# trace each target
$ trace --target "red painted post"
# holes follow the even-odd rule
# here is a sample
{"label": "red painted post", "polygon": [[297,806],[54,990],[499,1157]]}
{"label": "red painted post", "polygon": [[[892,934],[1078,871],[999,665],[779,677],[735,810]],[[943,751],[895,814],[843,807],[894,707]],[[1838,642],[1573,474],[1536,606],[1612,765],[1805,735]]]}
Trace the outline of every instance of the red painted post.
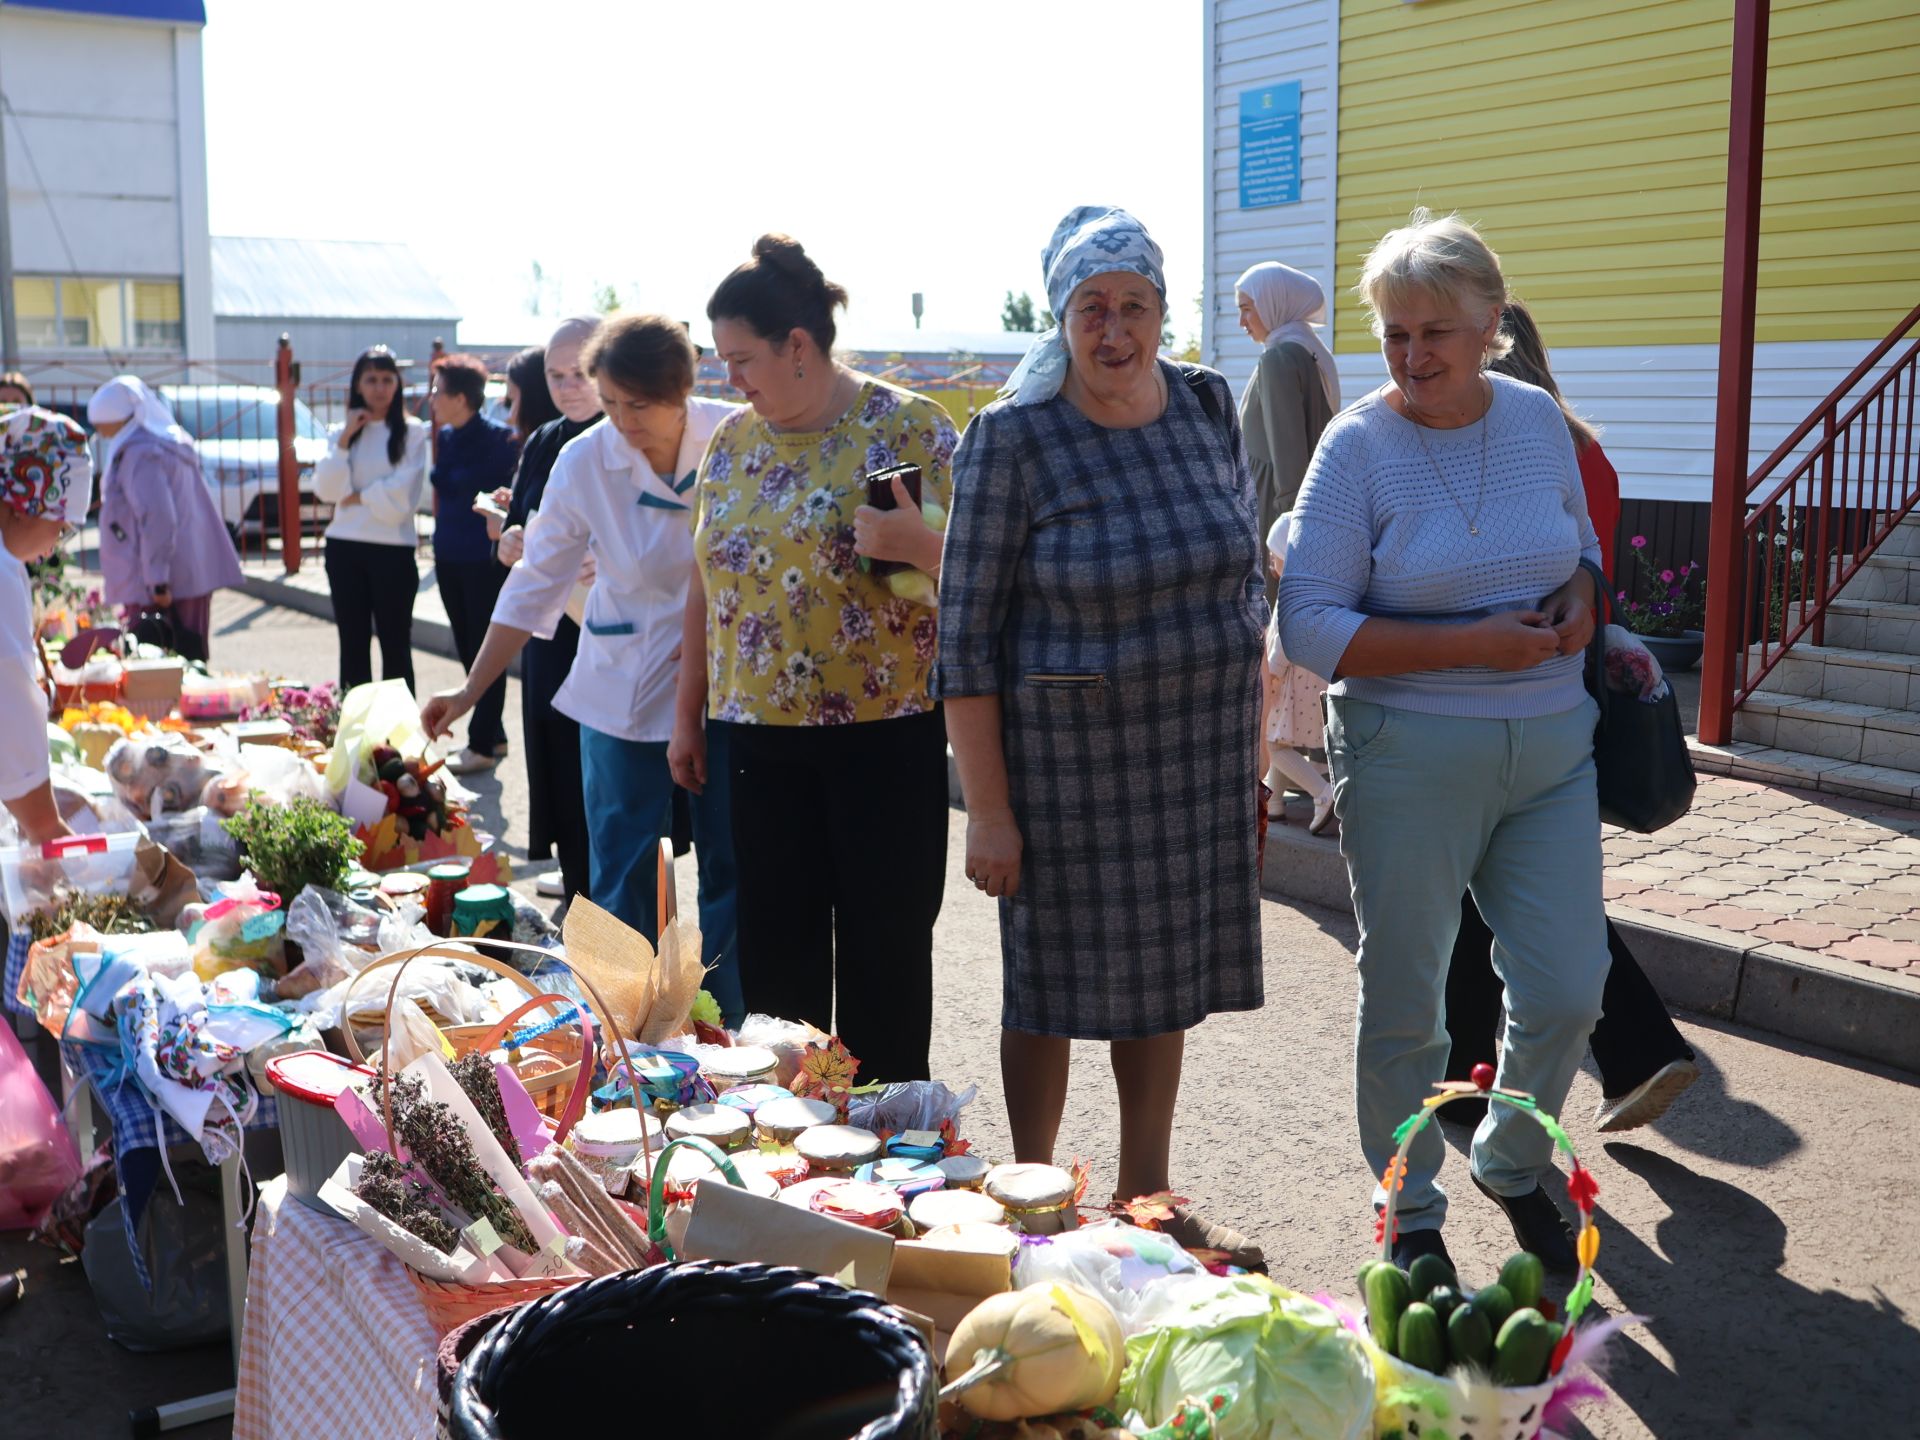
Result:
{"label": "red painted post", "polygon": [[1736,0],[1733,35],[1722,305],[1707,587],[1706,643],[1703,659],[1698,733],[1703,743],[1725,745],[1731,738],[1735,663],[1743,629],[1744,531],[1747,503],[1755,309],[1761,202],[1770,0]]}
{"label": "red painted post", "polygon": [[278,523],[285,572],[290,575],[298,572],[302,559],[303,533],[299,489],[299,464],[294,442],[298,368],[294,361],[290,336],[283,333],[279,339],[275,360],[275,387],[278,393],[276,409],[276,434],[278,454]]}

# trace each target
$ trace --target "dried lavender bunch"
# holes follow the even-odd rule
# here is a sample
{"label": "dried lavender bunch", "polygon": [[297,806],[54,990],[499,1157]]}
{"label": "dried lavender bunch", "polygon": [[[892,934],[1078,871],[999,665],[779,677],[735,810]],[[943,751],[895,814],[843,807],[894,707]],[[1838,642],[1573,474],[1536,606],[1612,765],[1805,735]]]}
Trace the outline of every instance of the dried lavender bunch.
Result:
{"label": "dried lavender bunch", "polygon": [[506,1243],[529,1253],[537,1247],[518,1211],[497,1189],[480,1164],[467,1132],[445,1102],[430,1100],[418,1077],[399,1076],[390,1083],[395,1131],[404,1142],[412,1161],[434,1180],[452,1204],[476,1219],[486,1219]]}
{"label": "dried lavender bunch", "polygon": [[426,1186],[408,1178],[403,1168],[390,1153],[375,1150],[365,1156],[354,1192],[359,1198],[393,1222],[444,1253],[451,1253],[458,1244],[458,1234],[441,1216]]}
{"label": "dried lavender bunch", "polygon": [[459,1058],[449,1068],[451,1075],[473,1104],[509,1158],[518,1161],[519,1151],[507,1118],[494,1063],[487,1055],[477,1052]]}

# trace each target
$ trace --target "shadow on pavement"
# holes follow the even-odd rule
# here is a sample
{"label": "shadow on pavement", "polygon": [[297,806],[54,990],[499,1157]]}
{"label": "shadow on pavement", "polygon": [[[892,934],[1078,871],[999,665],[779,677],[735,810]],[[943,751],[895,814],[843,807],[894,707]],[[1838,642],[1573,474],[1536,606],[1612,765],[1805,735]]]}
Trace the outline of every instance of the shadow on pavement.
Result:
{"label": "shadow on pavement", "polygon": [[1913,1380],[1920,1372],[1920,1329],[1875,1286],[1873,1301],[1800,1285],[1779,1272],[1787,1254],[1787,1225],[1760,1197],[1639,1146],[1614,1142],[1605,1147],[1610,1158],[1646,1185],[1671,1213],[1656,1226],[1657,1250],[1610,1216],[1603,1219],[1602,1271],[1626,1310],[1650,1317],[1647,1327],[1671,1358],[1672,1368],[1628,1335],[1616,1350],[1608,1379],[1613,1390],[1655,1436],[1734,1435],[1765,1437],[1895,1434],[1909,1431]]}

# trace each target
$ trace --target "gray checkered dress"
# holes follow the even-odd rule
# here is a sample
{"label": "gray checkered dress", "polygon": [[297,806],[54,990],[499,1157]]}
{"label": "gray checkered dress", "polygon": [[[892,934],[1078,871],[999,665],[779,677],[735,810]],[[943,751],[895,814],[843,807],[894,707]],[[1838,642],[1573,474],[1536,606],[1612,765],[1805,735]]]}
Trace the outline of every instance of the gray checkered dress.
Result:
{"label": "gray checkered dress", "polygon": [[1001,903],[1005,1027],[1035,1034],[1118,1041],[1184,1030],[1213,1012],[1258,1009],[1263,998],[1256,866],[1255,774],[1264,596],[1254,496],[1227,382],[1207,371],[1223,420],[1212,419],[1177,368],[1162,362],[1170,399],[1162,419],[1135,430],[1102,428],[1061,398],[1018,408],[1000,400],[973,419],[954,457],[954,504],[945,542],[935,683],[943,697],[999,694],[1012,805],[1024,839],[1020,895]]}

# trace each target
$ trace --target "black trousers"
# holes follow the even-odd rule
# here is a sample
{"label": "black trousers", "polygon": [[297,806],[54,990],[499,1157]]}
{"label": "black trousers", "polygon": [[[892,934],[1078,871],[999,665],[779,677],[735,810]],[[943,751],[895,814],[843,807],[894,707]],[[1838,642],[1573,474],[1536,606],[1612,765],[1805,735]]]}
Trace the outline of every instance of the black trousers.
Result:
{"label": "black trousers", "polygon": [[[490,557],[476,562],[435,562],[438,584],[463,669],[471,670],[491,622],[494,604],[506,577],[507,570]],[[506,745],[503,717],[506,681],[504,674],[477,699],[468,722],[468,747],[480,755],[493,755]]]}
{"label": "black trousers", "polygon": [[[1611,965],[1603,992],[1603,1013],[1589,1040],[1607,1099],[1622,1097],[1671,1062],[1693,1058],[1693,1052],[1673,1022],[1664,1003],[1610,920],[1607,927]],[[1446,1073],[1448,1079],[1468,1079],[1474,1063],[1497,1063],[1497,1030],[1502,1008],[1503,987],[1489,960],[1494,937],[1469,894],[1463,897],[1461,923],[1449,966],[1446,993],[1447,1026],[1453,1043]]]}
{"label": "black trousers", "polygon": [[339,642],[339,682],[342,692],[372,680],[370,646],[376,632],[380,643],[383,679],[402,679],[417,696],[411,650],[412,614],[420,580],[413,547],[329,538],[325,541],[324,560]]}
{"label": "black trousers", "polygon": [[571,619],[561,619],[553,640],[530,639],[522,651],[521,685],[524,759],[529,788],[529,856],[542,859],[551,852],[558,860],[566,899],[588,891],[590,843],[584,797],[578,723],[553,707],[553,697],[565,680],[577,650],[578,631]]}
{"label": "black trousers", "polygon": [[859,1083],[928,1079],[932,1016],[932,931],[943,897],[949,824],[943,715],[928,714],[839,726],[737,725],[733,727],[733,828],[738,877],[739,957],[747,1010],[810,1023],[837,1034],[860,1063]]}

